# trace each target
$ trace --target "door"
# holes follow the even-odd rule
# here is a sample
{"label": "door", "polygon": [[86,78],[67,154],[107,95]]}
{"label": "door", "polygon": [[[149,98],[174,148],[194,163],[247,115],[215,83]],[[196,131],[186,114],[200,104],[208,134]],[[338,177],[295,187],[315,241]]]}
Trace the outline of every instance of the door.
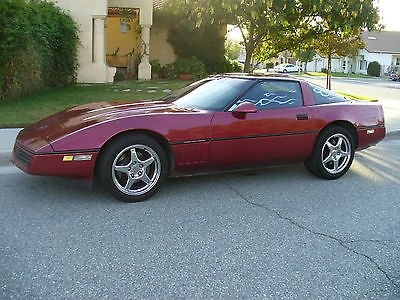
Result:
{"label": "door", "polygon": [[[210,158],[213,165],[216,169],[235,168],[252,168],[272,164],[288,163],[303,160],[311,154],[313,129],[311,111],[308,107],[303,105],[303,99],[300,85],[297,81],[281,80],[265,80],[258,83],[235,103],[229,111],[216,113],[211,124]],[[235,113],[234,108],[242,102],[251,102],[257,107],[257,112],[249,113]]]}

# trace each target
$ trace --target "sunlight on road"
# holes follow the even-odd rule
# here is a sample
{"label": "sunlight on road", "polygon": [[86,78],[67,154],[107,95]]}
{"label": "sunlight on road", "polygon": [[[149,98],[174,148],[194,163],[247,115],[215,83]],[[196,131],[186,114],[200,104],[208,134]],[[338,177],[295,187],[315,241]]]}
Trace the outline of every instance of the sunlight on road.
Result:
{"label": "sunlight on road", "polygon": [[[376,152],[376,147],[371,148],[357,153],[355,160],[354,165],[351,170],[361,176],[367,179],[371,180],[375,182],[388,183],[393,183],[400,184],[399,169],[400,171],[400,164],[397,159],[394,155],[385,151],[383,152]],[[400,144],[399,141],[392,141],[388,143],[395,144]]]}

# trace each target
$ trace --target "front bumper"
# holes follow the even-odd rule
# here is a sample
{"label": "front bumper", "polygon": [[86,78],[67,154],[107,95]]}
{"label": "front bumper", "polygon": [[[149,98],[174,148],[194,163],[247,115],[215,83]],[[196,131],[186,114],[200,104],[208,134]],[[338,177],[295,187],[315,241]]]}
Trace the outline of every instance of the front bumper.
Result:
{"label": "front bumper", "polygon": [[[78,151],[38,153],[24,147],[17,142],[14,146],[12,161],[18,168],[29,174],[36,175],[55,176],[59,176],[86,181],[93,181],[95,164],[99,151],[83,151],[85,150]],[[65,157],[73,157],[79,155],[91,156],[91,160],[74,161],[76,160],[66,160]]]}

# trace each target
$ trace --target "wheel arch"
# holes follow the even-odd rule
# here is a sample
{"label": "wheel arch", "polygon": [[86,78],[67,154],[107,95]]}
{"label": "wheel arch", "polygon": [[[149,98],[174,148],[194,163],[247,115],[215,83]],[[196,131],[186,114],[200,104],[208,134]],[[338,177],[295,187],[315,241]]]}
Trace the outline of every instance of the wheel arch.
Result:
{"label": "wheel arch", "polygon": [[[125,136],[136,134],[140,134],[148,136],[152,138],[162,147],[165,152],[168,159],[169,166],[168,175],[171,174],[174,169],[175,165],[175,156],[172,148],[169,144],[167,139],[162,135],[156,132],[150,130],[142,129],[134,129],[130,130],[127,130],[119,133],[113,136],[106,141],[102,146],[99,153],[98,157],[96,161],[96,165],[97,166],[99,159],[106,148],[110,144],[115,140]],[[95,166],[95,174],[96,172],[96,168]]]}
{"label": "wheel arch", "polygon": [[343,120],[337,120],[325,125],[320,131],[319,135],[317,136],[321,135],[321,133],[330,128],[336,126],[344,128],[349,131],[352,136],[354,140],[355,145],[354,146],[356,150],[358,147],[359,141],[359,137],[356,128],[351,122]]}

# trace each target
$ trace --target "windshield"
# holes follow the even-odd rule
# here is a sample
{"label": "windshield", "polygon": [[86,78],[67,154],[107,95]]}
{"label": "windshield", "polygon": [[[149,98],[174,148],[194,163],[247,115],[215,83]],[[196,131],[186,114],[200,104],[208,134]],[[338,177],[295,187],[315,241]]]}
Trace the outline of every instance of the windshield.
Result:
{"label": "windshield", "polygon": [[181,107],[194,108],[215,111],[221,111],[228,106],[248,89],[254,82],[254,80],[235,78],[210,78],[194,83],[163,98],[164,101],[169,101]]}

